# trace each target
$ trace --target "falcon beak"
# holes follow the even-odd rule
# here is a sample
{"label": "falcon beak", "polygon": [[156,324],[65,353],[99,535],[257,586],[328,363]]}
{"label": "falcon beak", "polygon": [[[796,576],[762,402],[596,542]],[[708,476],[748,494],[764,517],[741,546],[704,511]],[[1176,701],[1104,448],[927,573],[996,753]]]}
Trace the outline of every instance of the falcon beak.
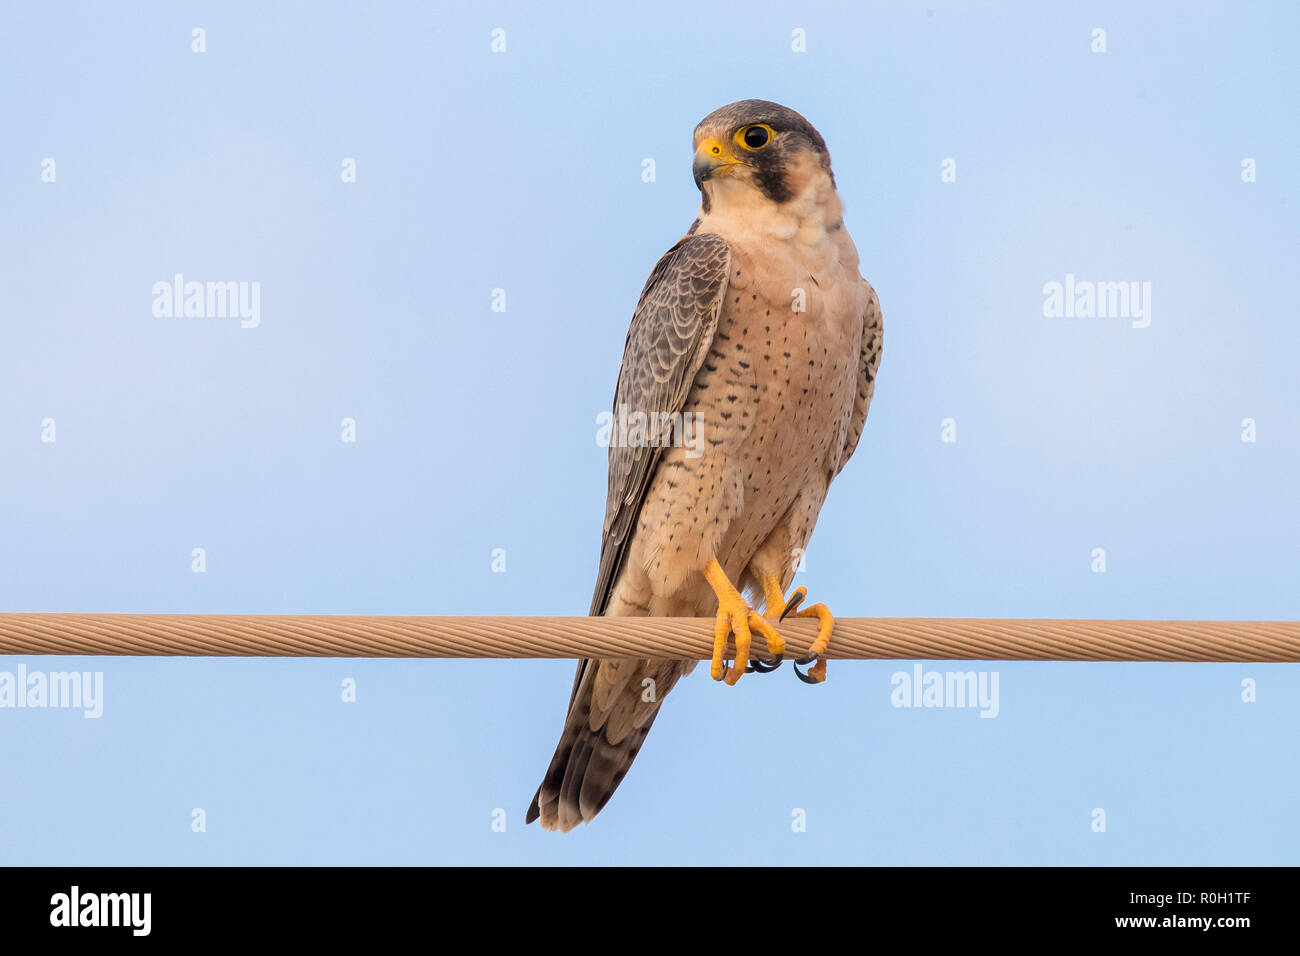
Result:
{"label": "falcon beak", "polygon": [[720,175],[730,166],[742,165],[724,144],[714,137],[708,137],[701,141],[695,152],[692,170],[695,183],[699,188],[716,173]]}

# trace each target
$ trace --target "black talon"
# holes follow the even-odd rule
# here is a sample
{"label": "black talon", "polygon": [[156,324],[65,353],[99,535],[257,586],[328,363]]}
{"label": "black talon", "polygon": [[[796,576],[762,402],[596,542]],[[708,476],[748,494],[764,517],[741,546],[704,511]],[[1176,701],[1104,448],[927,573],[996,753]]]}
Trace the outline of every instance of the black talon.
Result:
{"label": "black talon", "polygon": [[802,682],[813,685],[821,683],[798,669],[800,665],[805,666],[816,663],[820,656],[814,653],[804,658],[799,659],[792,664],[795,674]]}
{"label": "black talon", "polygon": [[789,602],[784,609],[778,621],[782,621],[790,614],[796,611],[806,597],[806,591],[802,592],[796,592],[791,598]]}
{"label": "black talon", "polygon": [[784,658],[784,654],[777,654],[772,662],[770,663],[756,659],[751,660],[746,672],[761,673],[769,673],[778,669],[781,665]]}

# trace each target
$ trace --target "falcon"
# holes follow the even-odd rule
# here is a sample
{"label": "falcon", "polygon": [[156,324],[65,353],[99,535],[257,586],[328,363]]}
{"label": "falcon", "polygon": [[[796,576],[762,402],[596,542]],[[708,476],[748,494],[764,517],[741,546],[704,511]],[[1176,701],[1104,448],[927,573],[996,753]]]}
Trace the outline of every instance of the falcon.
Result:
{"label": "falcon", "polygon": [[[817,618],[818,634],[797,676],[811,684],[824,681],[833,617],[823,603],[803,608],[806,588],[788,592],[830,485],[857,447],[871,402],[882,348],[882,317],[875,290],[859,274],[859,255],[847,230],[824,138],[802,115],[771,101],[745,100],[716,109],[695,128],[693,174],[701,195],[697,219],[656,265],[639,297],[628,334],[614,398],[615,414],[631,412],[671,427],[650,430],[645,440],[610,440],[608,494],[592,615],[715,617],[711,678],[733,686],[746,671],[768,672],[780,664],[785,648],[778,626],[787,615]],[[579,661],[560,742],[526,816],[546,829],[566,832],[598,815],[626,775],[669,691],[696,663],[670,659],[587,659]],[[767,658],[750,652],[754,634],[761,636]],[[729,639],[734,639],[735,660],[724,659]],[[761,616],[743,594],[764,606]],[[693,428],[697,441],[678,440]]]}

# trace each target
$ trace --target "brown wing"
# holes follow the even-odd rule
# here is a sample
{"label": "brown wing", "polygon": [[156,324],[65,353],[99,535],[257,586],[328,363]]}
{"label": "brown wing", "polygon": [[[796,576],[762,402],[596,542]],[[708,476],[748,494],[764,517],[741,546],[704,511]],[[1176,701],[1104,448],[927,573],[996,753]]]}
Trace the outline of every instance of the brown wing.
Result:
{"label": "brown wing", "polygon": [[[671,248],[656,264],[641,293],[627,336],[612,409],[617,418],[620,407],[631,411],[675,413],[682,409],[694,379],[711,347],[725,295],[730,265],[730,251],[724,239],[712,234],[688,235]],[[612,440],[608,452],[608,481],[606,509],[597,577],[589,614],[596,617],[604,614],[662,450],[659,446],[625,447]],[[579,663],[571,694],[571,704],[584,675],[587,660]]]}
{"label": "brown wing", "polygon": [[[660,702],[690,663],[675,661],[586,659],[579,661],[562,736],[545,777],[529,809],[526,823],[540,817],[545,828],[567,830],[599,813],[621,781],[656,717]],[[713,234],[689,235],[660,258],[642,292],[629,329],[614,399],[615,418],[620,411],[669,414],[681,412],[693,381],[711,347],[726,289],[731,256],[725,241]],[[629,447],[611,440],[606,511],[597,579],[590,614],[597,617],[605,612],[661,454],[661,446]],[[642,698],[642,680],[653,678],[657,692],[649,705]]]}
{"label": "brown wing", "polygon": [[868,294],[868,303],[864,318],[863,332],[860,348],[860,367],[854,408],[844,449],[836,475],[841,471],[855,450],[865,425],[870,405],[874,394],[876,374],[881,360],[883,337],[882,313],[877,296],[870,284],[863,280]]}
{"label": "brown wing", "polygon": [[[731,254],[725,241],[712,234],[685,237],[657,263],[642,293],[629,330],[614,399],[614,410],[668,413],[681,412],[695,376],[706,357],[714,335],[726,289]],[[658,447],[621,447],[612,441],[609,450],[608,492],[600,562],[590,614],[600,616],[604,611],[662,449]]]}

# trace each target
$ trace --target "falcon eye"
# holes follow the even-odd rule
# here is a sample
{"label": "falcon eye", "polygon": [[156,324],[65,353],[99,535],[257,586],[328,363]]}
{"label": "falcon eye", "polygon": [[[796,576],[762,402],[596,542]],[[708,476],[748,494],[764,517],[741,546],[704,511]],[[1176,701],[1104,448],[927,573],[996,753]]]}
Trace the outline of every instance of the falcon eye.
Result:
{"label": "falcon eye", "polygon": [[738,142],[747,149],[753,151],[760,150],[770,143],[773,133],[772,129],[765,124],[756,124],[740,129],[736,137]]}

